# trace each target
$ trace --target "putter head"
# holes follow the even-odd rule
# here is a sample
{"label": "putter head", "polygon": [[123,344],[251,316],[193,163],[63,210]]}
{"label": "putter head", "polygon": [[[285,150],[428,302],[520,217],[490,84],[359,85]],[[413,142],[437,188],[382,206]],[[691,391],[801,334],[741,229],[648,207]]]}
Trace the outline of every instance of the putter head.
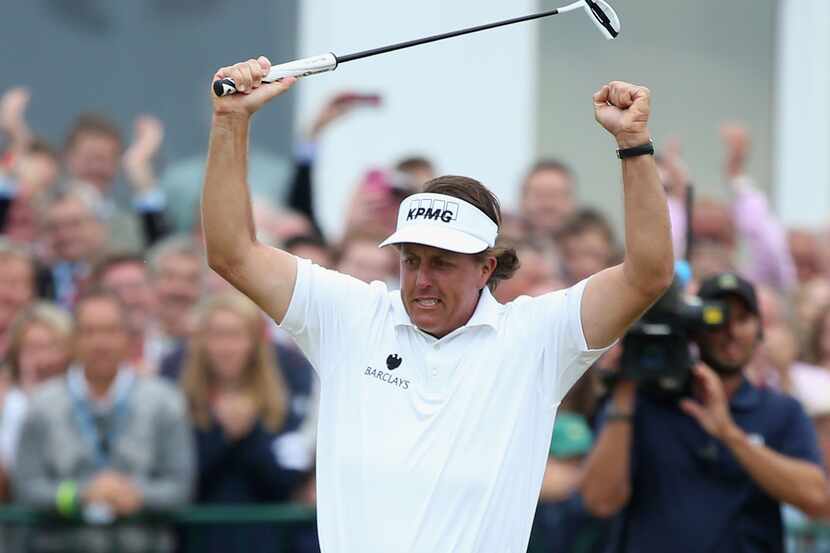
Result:
{"label": "putter head", "polygon": [[583,8],[595,25],[605,37],[609,40],[616,38],[620,32],[621,26],[618,16],[608,3],[603,0],[584,0]]}

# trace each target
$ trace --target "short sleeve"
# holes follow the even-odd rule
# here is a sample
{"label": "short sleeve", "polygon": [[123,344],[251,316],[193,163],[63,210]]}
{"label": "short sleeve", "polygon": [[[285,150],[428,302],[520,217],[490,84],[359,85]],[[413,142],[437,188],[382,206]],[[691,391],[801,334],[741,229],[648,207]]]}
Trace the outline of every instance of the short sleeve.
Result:
{"label": "short sleeve", "polygon": [[341,358],[355,348],[361,336],[365,336],[371,321],[378,316],[388,295],[386,286],[379,282],[368,284],[347,275],[312,264],[308,259],[297,258],[297,274],[293,294],[287,311],[280,326],[292,336],[322,378],[333,359]]}
{"label": "short sleeve", "polygon": [[593,363],[599,357],[615,344],[599,349],[589,349],[584,335],[581,317],[581,301],[588,278],[569,288],[553,292],[534,298],[524,298],[520,304],[518,299],[517,304],[529,345],[535,343],[541,348],[542,368],[542,378],[550,395],[551,404],[558,404],[569,390]]}
{"label": "short sleeve", "polygon": [[784,423],[779,428],[774,438],[774,443],[767,444],[778,452],[789,457],[809,462],[821,466],[826,470],[819,450],[817,435],[813,423],[807,415],[801,405],[793,398],[785,397],[788,413],[781,419]]}

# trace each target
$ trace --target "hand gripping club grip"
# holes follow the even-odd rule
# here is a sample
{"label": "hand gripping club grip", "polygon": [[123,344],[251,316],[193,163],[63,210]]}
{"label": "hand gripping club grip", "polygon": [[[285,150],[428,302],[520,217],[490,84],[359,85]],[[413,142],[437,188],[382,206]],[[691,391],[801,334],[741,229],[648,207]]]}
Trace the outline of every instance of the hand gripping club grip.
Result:
{"label": "hand gripping club grip", "polygon": [[[286,77],[292,76],[297,77],[303,77],[336,69],[338,61],[333,53],[327,53],[327,54],[310,57],[272,66],[267,75],[263,78],[263,82],[274,82]],[[218,96],[226,96],[237,92],[235,84],[232,79],[227,78],[214,81],[213,86],[214,93]]]}

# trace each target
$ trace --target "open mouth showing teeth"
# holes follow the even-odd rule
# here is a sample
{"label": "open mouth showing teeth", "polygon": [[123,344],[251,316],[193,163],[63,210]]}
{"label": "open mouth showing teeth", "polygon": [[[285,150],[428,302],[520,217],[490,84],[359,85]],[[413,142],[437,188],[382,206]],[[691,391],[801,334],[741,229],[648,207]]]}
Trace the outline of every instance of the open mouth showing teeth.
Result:
{"label": "open mouth showing teeth", "polygon": [[422,307],[432,307],[438,304],[440,300],[433,298],[423,298],[421,299],[416,299],[415,302],[418,305]]}

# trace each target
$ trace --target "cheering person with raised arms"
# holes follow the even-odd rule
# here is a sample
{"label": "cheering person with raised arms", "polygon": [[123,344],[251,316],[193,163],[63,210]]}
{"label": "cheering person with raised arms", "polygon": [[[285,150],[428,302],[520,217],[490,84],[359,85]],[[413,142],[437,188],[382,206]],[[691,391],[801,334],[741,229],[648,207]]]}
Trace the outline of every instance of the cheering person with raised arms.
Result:
{"label": "cheering person with raised arms", "polygon": [[625,192],[626,252],[624,262],[563,290],[502,305],[493,298],[490,290],[515,271],[518,261],[514,251],[495,245],[501,219],[498,200],[482,183],[467,177],[443,176],[426,183],[424,192],[407,197],[400,206],[396,231],[382,243],[400,251],[400,291],[391,291],[381,282],[367,284],[256,241],[246,177],[248,129],[251,116],[266,103],[289,88],[294,80],[260,84],[271,63],[263,57],[220,69],[212,79],[231,78],[242,93],[214,99],[214,114],[202,205],[207,254],[211,267],[253,300],[295,338],[318,372],[321,382],[317,459],[318,527],[322,552],[500,553],[525,550],[544,471],[556,409],[564,394],[602,352],[665,291],[671,281],[673,260],[666,202],[653,159],[648,127],[650,92],[646,88],[613,81],[593,95],[596,120],[618,141]]}

